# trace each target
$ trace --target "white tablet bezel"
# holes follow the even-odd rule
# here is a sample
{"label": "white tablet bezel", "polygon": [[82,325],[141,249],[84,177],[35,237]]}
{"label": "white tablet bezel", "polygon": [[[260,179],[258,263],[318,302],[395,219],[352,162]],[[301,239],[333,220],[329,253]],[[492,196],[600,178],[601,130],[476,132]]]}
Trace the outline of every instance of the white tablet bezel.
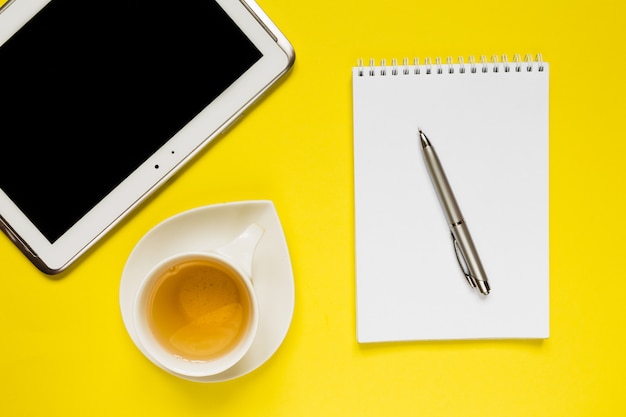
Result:
{"label": "white tablet bezel", "polygon": [[[219,4],[262,53],[262,58],[230,86],[224,92],[174,136],[55,242],[51,244],[7,195],[4,191],[0,188],[0,226],[9,237],[38,268],[47,274],[56,274],[64,270],[86,251],[186,163],[222,132],[293,66],[295,55],[293,49],[288,41],[254,2],[245,3],[239,0],[215,0]],[[51,0],[10,0],[0,11],[0,45],[4,42]],[[51,209],[62,210],[63,202],[57,202]]]}

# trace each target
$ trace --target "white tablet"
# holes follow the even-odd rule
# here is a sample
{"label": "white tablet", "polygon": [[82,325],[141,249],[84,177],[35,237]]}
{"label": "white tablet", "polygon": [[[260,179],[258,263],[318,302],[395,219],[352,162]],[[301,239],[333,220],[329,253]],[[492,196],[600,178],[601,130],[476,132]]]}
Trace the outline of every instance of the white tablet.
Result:
{"label": "white tablet", "polygon": [[218,135],[285,74],[294,63],[294,52],[288,41],[254,2],[246,0],[129,0],[121,2],[97,2],[81,0],[10,0],[0,10],[0,141],[2,160],[0,164],[0,228],[41,271],[51,275],[63,271]]}

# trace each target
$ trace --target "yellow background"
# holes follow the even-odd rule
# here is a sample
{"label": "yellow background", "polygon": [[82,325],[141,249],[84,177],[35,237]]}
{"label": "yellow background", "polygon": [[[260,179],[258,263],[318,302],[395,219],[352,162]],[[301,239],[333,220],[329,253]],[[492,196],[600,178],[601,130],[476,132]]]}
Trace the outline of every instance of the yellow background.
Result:
{"label": "yellow background", "polygon": [[[228,134],[58,280],[40,274],[3,235],[0,240],[0,416],[290,416],[569,416],[626,415],[626,273],[624,237],[626,233],[626,146],[624,114],[626,91],[625,8],[620,1],[539,0],[487,1],[357,0],[331,1],[260,0],[261,5],[294,44],[298,56],[293,71],[283,83]],[[514,54],[539,53],[551,64],[550,107],[550,217],[551,337],[544,341],[492,341],[428,342],[364,345],[356,343],[353,205],[351,68],[359,59]],[[137,241],[160,221],[183,211],[208,204],[253,199],[273,199],[286,234],[295,274],[296,304],[292,324],[283,345],[264,366],[238,380],[216,384],[199,384],[177,379],[156,368],[139,353],[126,333],[119,310],[118,288],[125,261]]]}

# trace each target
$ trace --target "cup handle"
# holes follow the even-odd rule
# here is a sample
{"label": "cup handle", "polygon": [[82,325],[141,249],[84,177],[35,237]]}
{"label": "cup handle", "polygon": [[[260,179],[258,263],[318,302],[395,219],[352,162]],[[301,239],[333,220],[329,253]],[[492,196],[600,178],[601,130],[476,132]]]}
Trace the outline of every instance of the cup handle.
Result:
{"label": "cup handle", "polygon": [[249,226],[236,238],[231,242],[219,248],[214,250],[214,252],[228,258],[244,272],[249,279],[252,277],[252,262],[257,245],[266,230],[257,223],[254,223]]}

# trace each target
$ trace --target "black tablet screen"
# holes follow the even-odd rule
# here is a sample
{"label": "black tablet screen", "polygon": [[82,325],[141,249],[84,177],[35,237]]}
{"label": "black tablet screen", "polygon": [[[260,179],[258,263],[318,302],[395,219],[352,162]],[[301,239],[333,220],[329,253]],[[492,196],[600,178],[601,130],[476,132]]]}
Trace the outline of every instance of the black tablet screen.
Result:
{"label": "black tablet screen", "polygon": [[[0,101],[0,142],[3,157],[0,166],[0,186],[52,243],[257,61],[262,54],[213,0],[132,0],[110,3],[75,0],[53,0],[30,21],[0,47],[1,88]],[[40,173],[33,177],[28,172]]]}

